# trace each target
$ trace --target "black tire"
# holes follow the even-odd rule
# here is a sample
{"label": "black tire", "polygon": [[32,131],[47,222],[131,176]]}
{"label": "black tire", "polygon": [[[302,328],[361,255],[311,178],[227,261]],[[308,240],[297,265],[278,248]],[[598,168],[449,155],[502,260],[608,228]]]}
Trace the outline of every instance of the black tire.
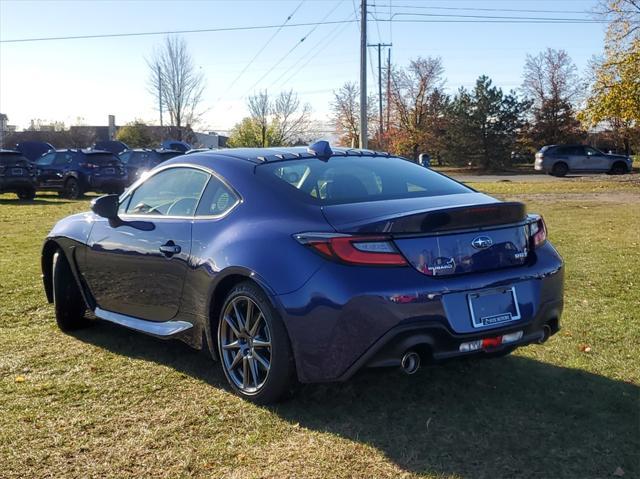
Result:
{"label": "black tire", "polygon": [[567,164],[563,162],[558,162],[553,165],[551,172],[552,175],[555,176],[559,177],[563,177],[568,173],[569,169]]}
{"label": "black tire", "polygon": [[35,189],[22,189],[17,192],[17,195],[20,200],[32,200],[36,197],[36,193]]}
{"label": "black tire", "polygon": [[83,194],[80,184],[77,179],[71,177],[66,180],[64,187],[64,197],[75,200],[82,198]]}
{"label": "black tire", "polygon": [[[258,404],[267,404],[276,402],[290,395],[295,385],[295,366],[289,338],[282,320],[264,293],[255,283],[248,281],[239,284],[229,292],[221,309],[218,320],[217,337],[217,347],[222,369],[229,384],[236,394],[245,399]],[[259,365],[257,360],[253,360],[257,372],[261,369],[265,375],[260,386],[252,391],[245,390],[241,385],[236,384],[239,372],[229,364],[231,356],[236,354],[241,357],[242,365],[250,362],[252,356],[255,352],[252,343],[244,351],[238,347],[237,352],[228,348],[223,348],[223,341],[226,341],[225,328],[229,334],[230,330],[224,318],[227,309],[248,299],[253,302],[252,308],[258,308],[263,317],[263,327],[268,327],[269,355],[269,369]],[[257,387],[258,379],[248,366],[242,371],[253,378]],[[259,315],[254,312],[253,318],[258,317],[253,324],[260,322]],[[232,318],[239,331],[238,323]],[[255,335],[252,340],[257,340]],[[236,379],[231,379],[234,374]],[[252,329],[248,327],[245,331]],[[246,314],[246,310],[241,313]]]}
{"label": "black tire", "polygon": [[63,331],[73,331],[88,326],[91,321],[84,316],[86,309],[84,301],[68,262],[63,252],[59,250],[54,253],[52,269],[53,287],[53,292],[56,320],[59,328]]}
{"label": "black tire", "polygon": [[617,162],[612,165],[611,171],[610,169],[610,174],[617,175],[627,174],[628,173],[628,169],[626,164],[622,162]]}

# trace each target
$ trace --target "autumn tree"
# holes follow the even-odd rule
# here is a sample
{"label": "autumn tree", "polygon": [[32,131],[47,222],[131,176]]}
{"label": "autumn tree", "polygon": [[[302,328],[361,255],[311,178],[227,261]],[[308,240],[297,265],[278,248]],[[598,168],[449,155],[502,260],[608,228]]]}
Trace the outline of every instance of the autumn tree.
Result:
{"label": "autumn tree", "polygon": [[605,42],[604,55],[592,63],[593,76],[586,107],[578,116],[588,126],[603,124],[614,132],[616,137],[621,138],[625,152],[630,153],[630,144],[633,140],[640,141],[640,3],[636,0],[606,0],[601,6],[601,15],[609,21]]}
{"label": "autumn tree", "polygon": [[535,56],[527,55],[524,68],[522,90],[526,98],[532,102],[533,106],[531,113],[531,127],[528,133],[532,147],[536,148],[545,144],[563,143],[577,141],[582,134],[579,123],[576,117],[575,105],[580,101],[584,86],[577,72],[577,68],[566,51],[549,48]]}
{"label": "autumn tree", "polygon": [[429,151],[433,153],[441,148],[443,125],[448,101],[448,97],[443,91],[444,82],[443,77],[444,71],[441,59],[429,57],[412,60],[406,68],[394,68],[391,73],[391,84],[390,99],[391,117],[388,134],[390,148],[393,152],[417,159],[420,153]]}
{"label": "autumn tree", "polygon": [[201,114],[200,107],[205,87],[204,75],[197,69],[189,52],[185,41],[182,37],[167,36],[162,44],[154,53],[152,58],[147,61],[149,69],[149,82],[150,90],[156,101],[160,100],[161,107],[169,113],[170,123],[176,130],[178,139],[183,139],[183,130],[185,126],[196,124]]}

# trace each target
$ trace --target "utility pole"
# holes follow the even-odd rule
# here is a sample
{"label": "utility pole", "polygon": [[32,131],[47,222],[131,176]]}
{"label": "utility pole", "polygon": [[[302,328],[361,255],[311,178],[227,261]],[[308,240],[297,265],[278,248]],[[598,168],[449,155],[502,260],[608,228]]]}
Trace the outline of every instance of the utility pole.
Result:
{"label": "utility pole", "polygon": [[378,140],[380,144],[382,143],[383,131],[383,111],[382,88],[382,74],[381,55],[381,51],[382,47],[391,47],[393,44],[386,44],[379,43],[375,44],[369,44],[366,46],[372,47],[376,47],[378,51],[378,80],[379,112],[379,136]]}
{"label": "utility pole", "polygon": [[367,45],[367,0],[361,0],[360,45],[360,118],[359,147],[366,150],[368,141],[367,134],[368,130],[367,121],[367,78],[366,67]]}
{"label": "utility pole", "polygon": [[164,126],[163,125],[163,119],[162,98],[162,88],[161,73],[161,69],[160,64],[157,65],[158,77],[158,99],[160,118],[160,127]]}
{"label": "utility pole", "polygon": [[387,89],[386,93],[387,99],[386,124],[387,133],[389,130],[390,121],[391,99],[391,49],[388,50],[387,67]]}

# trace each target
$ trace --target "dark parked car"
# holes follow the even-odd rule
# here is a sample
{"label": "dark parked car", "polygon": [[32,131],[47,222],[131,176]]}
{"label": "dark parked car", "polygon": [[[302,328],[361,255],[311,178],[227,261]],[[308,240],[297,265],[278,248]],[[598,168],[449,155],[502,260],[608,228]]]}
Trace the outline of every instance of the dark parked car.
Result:
{"label": "dark parked car", "polygon": [[535,170],[547,172],[555,176],[564,176],[568,173],[573,172],[605,172],[613,174],[624,174],[630,172],[632,167],[632,161],[630,157],[622,155],[608,154],[589,146],[581,145],[552,145],[545,146],[536,154],[534,166]]}
{"label": "dark parked car", "polygon": [[125,166],[127,172],[128,184],[132,184],[140,178],[142,174],[150,170],[165,161],[182,154],[181,152],[172,150],[131,149],[123,152],[118,156]]}
{"label": "dark parked car", "polygon": [[106,141],[98,141],[93,145],[92,149],[96,150],[107,151],[117,155],[126,150],[130,148],[123,142],[115,140],[108,140]]}
{"label": "dark parked car", "polygon": [[35,169],[31,163],[19,152],[14,150],[0,150],[0,193],[16,193],[19,198],[25,200],[34,198],[36,190],[35,185]]}
{"label": "dark parked car", "polygon": [[118,157],[107,151],[66,149],[50,152],[35,161],[35,165],[37,169],[37,189],[57,191],[63,196],[73,199],[78,199],[86,192],[91,191],[109,193],[122,193],[126,185],[126,174],[124,166]]}
{"label": "dark parked car", "polygon": [[169,160],[121,197],[110,195],[93,200],[92,211],[61,219],[46,238],[42,253],[42,269],[47,300],[54,303],[58,325],[65,331],[91,324],[84,314],[87,308],[99,318],[162,338],[178,338],[197,348],[206,348],[219,360],[231,387],[241,396],[260,403],[272,402],[288,392],[296,379],[302,382],[344,381],[363,367],[396,366],[411,374],[424,362],[475,355],[485,357],[502,356],[525,344],[544,342],[559,329],[563,302],[563,261],[549,241],[542,217],[526,213],[524,204],[500,201],[407,160],[365,150],[331,149],[324,141],[307,148],[259,149],[233,149],[194,154]]}
{"label": "dark parked car", "polygon": [[30,161],[34,161],[46,153],[55,150],[55,147],[50,144],[45,142],[35,141],[24,141],[26,142],[21,142],[16,145],[16,150],[18,151],[26,158]]}
{"label": "dark parked car", "polygon": [[172,150],[176,150],[182,153],[186,152],[192,148],[190,144],[183,141],[175,140],[165,140],[161,145],[161,149]]}

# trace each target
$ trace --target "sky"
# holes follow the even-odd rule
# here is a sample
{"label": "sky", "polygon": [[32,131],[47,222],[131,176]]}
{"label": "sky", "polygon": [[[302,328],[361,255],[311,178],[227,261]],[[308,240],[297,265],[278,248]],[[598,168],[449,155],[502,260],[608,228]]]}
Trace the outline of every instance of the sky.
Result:
{"label": "sky", "polygon": [[[120,33],[149,32],[274,25],[282,25],[293,12],[288,24],[355,20],[361,0],[218,0],[214,1],[98,0],[57,1],[0,0],[0,112],[8,114],[10,124],[26,129],[31,119],[62,121],[68,126],[75,124],[106,125],[109,113],[115,115],[118,126],[137,119],[158,124],[156,100],[148,90],[149,69],[146,61],[163,40],[163,35],[152,35],[25,42],[5,42],[16,39]],[[536,54],[548,47],[567,50],[581,72],[585,72],[590,58],[602,52],[605,25],[597,23],[567,24],[524,23],[469,23],[476,18],[419,16],[405,14],[548,17],[557,18],[589,18],[598,1],[588,0],[369,0],[368,43],[392,43],[391,62],[403,66],[415,57],[441,56],[448,90],[453,93],[460,87],[472,87],[477,77],[485,73],[504,90],[516,89],[522,84],[522,71],[526,54]],[[196,130],[226,132],[247,113],[246,96],[264,89],[273,94],[293,88],[303,102],[311,104],[314,119],[328,125],[333,91],[348,81],[359,79],[359,22],[339,24],[282,28],[253,63],[249,63],[275,33],[276,28],[183,34],[195,64],[207,80],[202,106],[204,114]],[[377,91],[377,50],[369,47],[368,90]],[[467,20],[467,23],[422,23],[402,21],[409,20]],[[555,13],[515,12],[509,10],[549,10]]]}

